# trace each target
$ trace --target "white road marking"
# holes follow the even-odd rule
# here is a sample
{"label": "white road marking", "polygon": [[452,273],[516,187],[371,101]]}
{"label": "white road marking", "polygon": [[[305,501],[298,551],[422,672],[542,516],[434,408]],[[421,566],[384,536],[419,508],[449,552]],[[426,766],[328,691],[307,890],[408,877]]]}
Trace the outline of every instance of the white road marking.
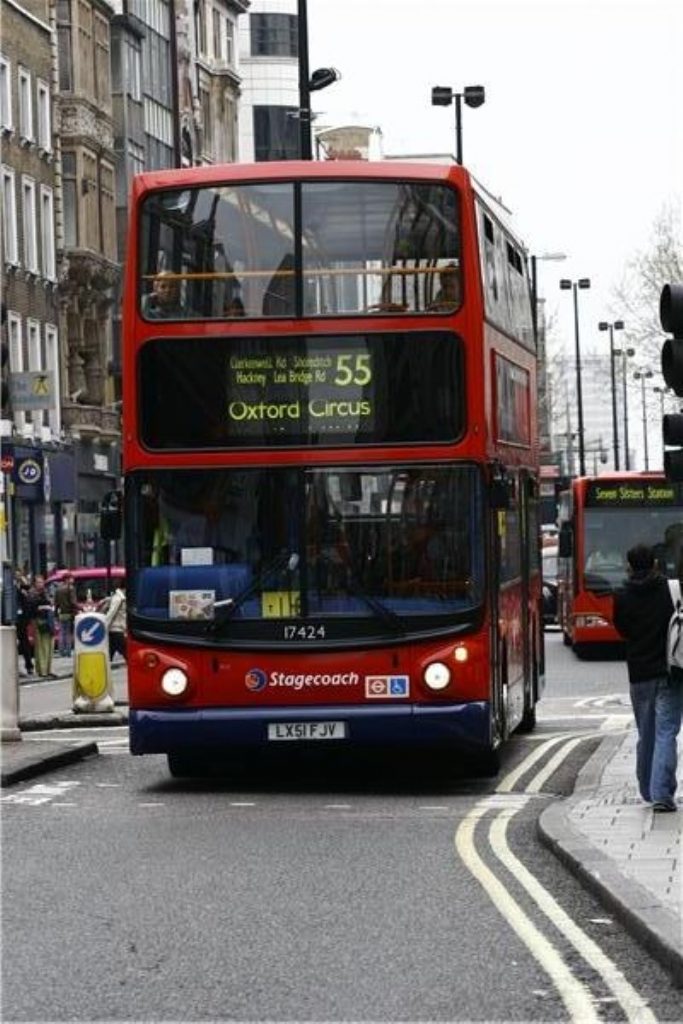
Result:
{"label": "white road marking", "polygon": [[[507,825],[515,810],[501,811],[490,827],[489,836],[491,848],[498,859],[522,885],[540,909],[577,951],[588,965],[600,975],[623,1009],[629,1021],[640,1024],[656,1024],[656,1018],[640,995],[632,987],[618,968],[599,947],[570,917],[513,853],[507,842]],[[603,998],[599,1002],[608,1002],[611,1000]]]}
{"label": "white road marking", "polygon": [[63,780],[50,784],[41,783],[35,784],[27,789],[15,794],[10,794],[0,797],[0,803],[25,804],[31,806],[38,806],[50,802],[66,795],[68,790],[81,784],[76,781]]}
{"label": "white road marking", "polygon": [[573,974],[555,947],[532,922],[501,882],[483,862],[475,848],[474,833],[477,822],[486,812],[486,807],[479,804],[468,813],[455,834],[455,846],[459,857],[482,887],[497,909],[551,979],[567,1010],[570,1020],[579,1024],[599,1024],[599,1016],[594,1006],[590,992]]}

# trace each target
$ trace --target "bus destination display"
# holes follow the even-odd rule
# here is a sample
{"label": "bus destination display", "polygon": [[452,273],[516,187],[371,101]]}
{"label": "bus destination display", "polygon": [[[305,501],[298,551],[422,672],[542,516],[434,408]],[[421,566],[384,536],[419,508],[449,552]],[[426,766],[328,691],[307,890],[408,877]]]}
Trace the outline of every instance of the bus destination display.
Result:
{"label": "bus destination display", "polygon": [[643,505],[652,507],[677,505],[682,504],[683,495],[681,487],[663,480],[618,482],[592,483],[587,489],[585,507],[627,507]]}
{"label": "bus destination display", "polygon": [[310,347],[306,350],[293,351],[279,345],[277,351],[229,354],[227,365],[227,414],[231,432],[243,435],[260,435],[361,434],[373,433],[375,425],[374,369],[372,352],[356,347],[338,348],[333,351]]}

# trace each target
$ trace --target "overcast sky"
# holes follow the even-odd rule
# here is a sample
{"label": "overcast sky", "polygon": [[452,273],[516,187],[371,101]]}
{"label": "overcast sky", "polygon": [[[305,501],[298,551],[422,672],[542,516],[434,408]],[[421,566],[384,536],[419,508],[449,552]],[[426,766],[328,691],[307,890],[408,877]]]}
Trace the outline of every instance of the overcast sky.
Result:
{"label": "overcast sky", "polygon": [[647,245],[655,218],[666,203],[683,210],[683,0],[390,0],[308,0],[310,67],[337,66],[343,79],[311,97],[320,124],[362,123],[381,127],[385,154],[455,152],[454,107],[431,107],[431,86],[485,85],[487,103],[478,109],[463,108],[463,163],[513,211],[516,228],[532,253],[566,252],[565,262],[539,264],[539,290],[557,316],[560,335],[573,346],[573,310],[571,293],[559,291],[559,277],[591,277],[592,291],[580,293],[581,339],[586,352],[603,348],[608,335],[597,332],[597,320],[619,318],[611,294],[628,258]]}

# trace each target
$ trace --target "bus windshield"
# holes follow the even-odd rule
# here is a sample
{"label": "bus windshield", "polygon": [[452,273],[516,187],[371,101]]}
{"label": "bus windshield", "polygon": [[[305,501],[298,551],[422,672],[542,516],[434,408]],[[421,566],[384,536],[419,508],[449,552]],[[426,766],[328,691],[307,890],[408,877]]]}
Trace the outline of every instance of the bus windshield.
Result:
{"label": "bus windshield", "polygon": [[646,544],[654,547],[661,570],[669,576],[677,575],[683,568],[681,549],[683,541],[683,525],[680,508],[672,507],[655,509],[651,507],[585,509],[584,582],[587,589],[620,586],[625,582],[627,570],[626,553],[635,544]]}
{"label": "bus windshield", "polygon": [[228,637],[246,623],[261,626],[252,636],[273,636],[273,626],[331,620],[370,620],[371,630],[385,636],[389,627],[427,628],[472,614],[483,600],[483,491],[480,472],[472,466],[379,466],[368,467],[164,470],[131,473],[126,498],[131,502],[133,559],[129,611],[177,634],[205,633]]}
{"label": "bus windshield", "polygon": [[449,313],[460,307],[462,293],[458,194],[451,186],[416,182],[346,181],[318,181],[227,184],[152,193],[143,203],[141,215],[139,300],[142,316],[150,320],[215,319],[341,315],[381,312],[420,312]]}

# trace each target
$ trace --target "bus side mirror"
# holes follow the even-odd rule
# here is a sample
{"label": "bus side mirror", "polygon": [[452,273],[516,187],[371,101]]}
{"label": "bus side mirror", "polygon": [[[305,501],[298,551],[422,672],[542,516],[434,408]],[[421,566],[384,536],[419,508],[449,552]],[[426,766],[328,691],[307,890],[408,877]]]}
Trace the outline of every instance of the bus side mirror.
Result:
{"label": "bus side mirror", "polygon": [[510,508],[511,500],[511,482],[505,471],[504,467],[498,464],[493,464],[489,487],[489,495],[490,505],[493,510],[506,510]]}
{"label": "bus side mirror", "polygon": [[116,541],[120,539],[122,530],[122,495],[120,491],[110,491],[105,494],[100,506],[100,538],[105,541]]}
{"label": "bus side mirror", "polygon": [[565,558],[571,557],[573,550],[573,530],[570,523],[565,522],[561,524],[558,541],[558,557]]}

